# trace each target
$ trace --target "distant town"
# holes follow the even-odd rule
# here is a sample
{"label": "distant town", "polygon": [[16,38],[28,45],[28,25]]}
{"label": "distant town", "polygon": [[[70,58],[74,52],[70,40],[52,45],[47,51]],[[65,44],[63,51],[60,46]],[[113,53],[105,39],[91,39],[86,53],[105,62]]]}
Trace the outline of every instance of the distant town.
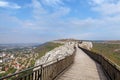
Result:
{"label": "distant town", "polygon": [[22,44],[8,45],[4,44],[6,45],[1,44],[0,47],[0,76],[2,76],[10,74],[21,71],[21,70],[34,66],[35,61],[38,54],[37,53],[36,54],[34,50],[38,44],[30,44],[28,45],[24,44],[20,45]]}

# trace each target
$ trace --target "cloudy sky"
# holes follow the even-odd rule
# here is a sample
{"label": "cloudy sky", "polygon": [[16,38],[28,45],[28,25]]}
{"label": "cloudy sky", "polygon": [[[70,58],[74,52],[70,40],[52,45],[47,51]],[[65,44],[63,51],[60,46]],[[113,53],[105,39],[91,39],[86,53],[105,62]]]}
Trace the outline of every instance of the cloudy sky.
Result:
{"label": "cloudy sky", "polygon": [[71,38],[93,40],[116,40],[120,39],[120,0],[0,0],[0,43],[24,43],[43,42],[56,39],[65,38]]}

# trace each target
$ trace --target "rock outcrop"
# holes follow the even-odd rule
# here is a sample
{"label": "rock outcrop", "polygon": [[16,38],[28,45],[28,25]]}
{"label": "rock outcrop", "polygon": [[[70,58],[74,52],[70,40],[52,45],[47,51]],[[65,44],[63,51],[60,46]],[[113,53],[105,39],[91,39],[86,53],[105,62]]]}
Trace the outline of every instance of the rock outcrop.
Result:
{"label": "rock outcrop", "polygon": [[82,43],[78,45],[81,47],[89,50],[93,47],[93,46],[92,42],[86,41],[82,41]]}
{"label": "rock outcrop", "polygon": [[59,60],[66,57],[67,56],[71,55],[72,53],[73,55],[75,42],[65,42],[67,43],[63,43],[65,44],[52,50],[46,53],[45,56],[42,57],[35,62],[35,66],[46,63],[51,62],[55,60]]}

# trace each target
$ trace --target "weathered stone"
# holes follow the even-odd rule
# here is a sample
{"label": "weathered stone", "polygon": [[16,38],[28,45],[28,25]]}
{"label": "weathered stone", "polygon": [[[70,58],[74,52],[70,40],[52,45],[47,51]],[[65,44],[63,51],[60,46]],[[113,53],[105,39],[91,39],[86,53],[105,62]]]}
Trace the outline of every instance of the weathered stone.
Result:
{"label": "weathered stone", "polygon": [[93,46],[92,42],[83,41],[81,44],[79,44],[80,47],[85,48],[89,50],[93,47]]}
{"label": "weathered stone", "polygon": [[66,42],[68,43],[63,43],[65,44],[52,50],[46,53],[45,56],[42,57],[35,62],[35,66],[46,63],[52,61],[57,60],[58,58],[58,60],[62,58],[66,58],[65,57],[73,54],[75,42]]}

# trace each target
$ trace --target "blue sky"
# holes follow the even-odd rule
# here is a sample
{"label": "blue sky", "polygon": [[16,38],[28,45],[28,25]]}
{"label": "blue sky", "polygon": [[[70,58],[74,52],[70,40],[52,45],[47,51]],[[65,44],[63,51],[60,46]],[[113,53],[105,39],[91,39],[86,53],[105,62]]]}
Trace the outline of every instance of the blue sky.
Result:
{"label": "blue sky", "polygon": [[57,39],[66,38],[71,38],[91,40],[119,40],[120,38],[120,0],[0,0],[0,43],[25,43],[44,42]]}

